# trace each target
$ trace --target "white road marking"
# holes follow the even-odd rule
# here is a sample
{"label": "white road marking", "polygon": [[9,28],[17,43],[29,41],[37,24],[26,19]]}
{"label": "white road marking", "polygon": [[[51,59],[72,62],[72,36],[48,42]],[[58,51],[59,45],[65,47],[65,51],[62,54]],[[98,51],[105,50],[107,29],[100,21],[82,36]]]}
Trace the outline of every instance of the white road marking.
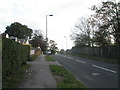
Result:
{"label": "white road marking", "polygon": [[92,73],[92,75],[101,75],[98,73]]}
{"label": "white road marking", "polygon": [[66,58],[72,59],[74,58],[68,57]]}
{"label": "white road marking", "polygon": [[60,56],[62,56],[69,59],[73,59],[73,58],[62,55]]}
{"label": "white road marking", "polygon": [[78,62],[79,62],[79,60],[75,60]]}
{"label": "white road marking", "polygon": [[42,69],[39,71],[44,71]]}
{"label": "white road marking", "polygon": [[81,63],[85,63],[87,62],[81,61]]}
{"label": "white road marking", "polygon": [[73,59],[73,58],[62,55],[59,55],[66,58]]}
{"label": "white road marking", "polygon": [[62,56],[65,57],[67,56]]}
{"label": "white road marking", "polygon": [[95,65],[91,65],[94,67],[105,70],[113,73],[117,73],[117,72],[106,68]]}
{"label": "white road marking", "polygon": [[78,60],[76,60],[77,62],[84,63],[85,65],[86,62]]}
{"label": "white road marking", "polygon": [[61,64],[56,61],[56,62],[59,66],[63,66]]}

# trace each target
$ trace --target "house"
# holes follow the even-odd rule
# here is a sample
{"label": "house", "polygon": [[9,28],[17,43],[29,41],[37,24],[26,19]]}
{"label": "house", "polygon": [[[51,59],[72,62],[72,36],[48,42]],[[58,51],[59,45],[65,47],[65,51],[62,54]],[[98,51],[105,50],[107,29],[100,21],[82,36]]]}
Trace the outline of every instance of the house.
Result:
{"label": "house", "polygon": [[39,48],[38,46],[35,50],[35,54],[38,55],[42,53],[40,46]]}
{"label": "house", "polygon": [[17,42],[19,42],[21,44],[30,44],[28,39],[18,39]]}
{"label": "house", "polygon": [[8,38],[20,43],[21,44],[31,44],[29,42],[29,38],[25,39],[18,39],[18,38],[13,36],[9,36],[7,33],[3,33],[2,36],[3,37]]}
{"label": "house", "polygon": [[[19,39],[16,37],[11,36],[9,37],[10,36],[6,33],[3,33],[2,36],[6,38],[8,38],[17,42],[21,44],[26,45],[30,44],[29,41],[30,40],[28,36],[27,39]],[[40,47],[34,48],[32,46],[30,53],[30,55],[36,54],[37,55],[42,53],[42,52]]]}
{"label": "house", "polygon": [[10,36],[9,39],[11,39],[15,41],[20,43],[21,44],[29,44],[29,40],[27,39],[19,39],[16,37]]}
{"label": "house", "polygon": [[11,39],[17,42],[18,38],[17,40],[17,37],[10,36],[9,39]]}
{"label": "house", "polygon": [[2,37],[9,38],[9,35],[7,33],[3,33],[2,36]]}
{"label": "house", "polygon": [[32,55],[36,54],[37,55],[42,54],[42,51],[40,47],[34,48],[35,47],[31,47],[30,55]]}

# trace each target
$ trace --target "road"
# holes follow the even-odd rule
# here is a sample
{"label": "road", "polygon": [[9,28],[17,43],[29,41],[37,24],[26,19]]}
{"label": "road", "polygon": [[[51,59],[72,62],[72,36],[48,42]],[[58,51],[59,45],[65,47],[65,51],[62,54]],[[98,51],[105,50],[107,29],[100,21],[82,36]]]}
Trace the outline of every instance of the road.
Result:
{"label": "road", "polygon": [[64,67],[69,71],[73,73],[73,74],[77,79],[88,87],[91,88],[118,88],[118,65],[110,64],[98,61],[87,59],[79,57],[67,55],[54,55],[52,56],[56,59],[58,63]]}

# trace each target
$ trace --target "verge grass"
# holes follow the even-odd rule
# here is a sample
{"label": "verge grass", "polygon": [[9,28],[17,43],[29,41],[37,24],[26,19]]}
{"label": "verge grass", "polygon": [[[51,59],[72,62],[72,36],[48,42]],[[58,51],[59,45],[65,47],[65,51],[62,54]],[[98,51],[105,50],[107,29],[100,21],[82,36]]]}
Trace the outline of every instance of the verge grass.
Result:
{"label": "verge grass", "polygon": [[28,61],[35,61],[39,55],[34,55],[36,54],[30,56],[30,60]]}
{"label": "verge grass", "polygon": [[57,87],[60,88],[82,88],[86,90],[88,88],[83,84],[81,83],[77,80],[76,79],[73,75],[61,66],[55,65],[49,65],[50,67],[50,69],[54,76],[57,82]]}
{"label": "verge grass", "polygon": [[47,61],[54,61],[56,60],[49,55],[46,55],[45,57]]}

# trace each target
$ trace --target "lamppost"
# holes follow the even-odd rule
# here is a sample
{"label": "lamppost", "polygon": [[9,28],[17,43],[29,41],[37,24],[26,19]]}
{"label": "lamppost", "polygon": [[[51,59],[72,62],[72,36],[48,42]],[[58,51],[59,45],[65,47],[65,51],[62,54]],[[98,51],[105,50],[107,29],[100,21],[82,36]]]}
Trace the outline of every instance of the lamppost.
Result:
{"label": "lamppost", "polygon": [[48,38],[47,33],[48,35],[47,26],[47,17],[49,16],[53,16],[51,13],[50,15],[46,15],[46,44],[47,46],[46,53],[48,48],[47,42],[48,44]]}
{"label": "lamppost", "polygon": [[67,49],[67,38],[68,37],[64,36],[66,39],[66,51]]}
{"label": "lamppost", "polygon": [[48,42],[47,31],[47,16],[54,16],[52,14],[50,15],[46,15],[46,42]]}

